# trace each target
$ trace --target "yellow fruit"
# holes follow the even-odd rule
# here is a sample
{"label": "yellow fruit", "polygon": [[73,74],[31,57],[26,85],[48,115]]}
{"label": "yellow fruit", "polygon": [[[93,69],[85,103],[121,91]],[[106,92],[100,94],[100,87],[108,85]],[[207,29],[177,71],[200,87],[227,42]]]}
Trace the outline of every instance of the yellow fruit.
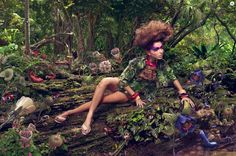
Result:
{"label": "yellow fruit", "polygon": [[233,113],[233,109],[229,107],[227,109],[226,107],[223,111],[223,115],[226,117],[232,117]]}

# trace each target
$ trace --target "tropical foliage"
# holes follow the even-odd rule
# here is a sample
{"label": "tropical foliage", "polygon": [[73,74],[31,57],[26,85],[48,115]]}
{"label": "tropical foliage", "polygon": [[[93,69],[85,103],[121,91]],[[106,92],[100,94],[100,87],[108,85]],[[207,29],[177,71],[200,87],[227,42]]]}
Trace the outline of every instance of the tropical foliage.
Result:
{"label": "tropical foliage", "polygon": [[[170,41],[165,45],[165,58],[174,69],[177,76],[188,76],[193,70],[201,70],[205,71],[210,70],[217,73],[222,73],[228,68],[225,83],[231,91],[236,90],[231,86],[235,86],[236,52],[235,54],[236,40],[235,20],[236,8],[235,0],[203,0],[199,1],[193,0],[83,0],[28,0],[29,4],[29,10],[25,7],[27,1],[13,0],[2,0],[0,3],[0,93],[1,97],[9,96],[11,103],[16,102],[12,95],[17,92],[17,96],[26,95],[34,96],[34,92],[30,92],[26,81],[31,79],[30,74],[36,79],[45,75],[50,76],[52,68],[49,69],[50,63],[54,63],[58,60],[68,60],[74,57],[76,62],[79,66],[76,72],[83,75],[82,80],[84,84],[91,84],[93,77],[89,70],[89,64],[93,59],[93,51],[99,51],[105,59],[112,56],[110,52],[114,47],[118,47],[121,52],[123,62],[117,66],[126,66],[131,59],[144,54],[142,50],[132,46],[135,30],[144,23],[153,20],[161,20],[171,24],[174,28],[174,34]],[[176,117],[169,115],[176,113],[178,108],[175,103],[171,103],[168,107],[161,107],[157,105],[153,107],[145,107],[145,109],[138,109],[130,113],[110,118],[111,124],[118,123],[116,126],[118,132],[122,137],[132,139],[138,142],[151,140],[158,142],[163,138],[171,136],[175,132],[173,128],[173,121]],[[0,149],[6,149],[10,151],[17,151],[24,153],[19,143],[19,134],[11,129],[2,136],[3,140],[0,144]],[[219,91],[219,83],[213,81],[214,77],[210,74],[212,83],[210,86],[211,90]],[[41,154],[48,154],[50,151],[45,143],[39,146],[41,150]],[[25,29],[26,13],[29,12],[29,30]],[[30,151],[32,153],[39,150],[31,143]],[[211,97],[211,102],[217,106],[219,99]],[[29,54],[25,43],[30,40],[30,49]],[[223,110],[218,109],[219,116],[221,116]],[[189,92],[197,95],[197,91]],[[16,152],[12,155],[20,155]],[[3,105],[9,107],[12,105]],[[231,109],[231,105],[227,106]]]}

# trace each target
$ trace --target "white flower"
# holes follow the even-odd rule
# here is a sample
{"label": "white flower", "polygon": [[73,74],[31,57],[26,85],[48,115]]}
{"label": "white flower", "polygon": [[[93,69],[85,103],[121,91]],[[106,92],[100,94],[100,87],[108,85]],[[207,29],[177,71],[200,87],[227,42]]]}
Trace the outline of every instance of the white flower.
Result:
{"label": "white flower", "polygon": [[111,70],[111,64],[109,60],[105,61],[102,61],[99,65],[99,70],[103,73],[109,73]]}
{"label": "white flower", "polygon": [[2,64],[6,64],[7,60],[8,60],[8,56],[4,56],[6,57],[3,57],[1,64],[2,62]]}
{"label": "white flower", "polygon": [[97,58],[98,58],[102,55],[99,51],[95,51],[91,53],[93,54],[92,55]]}
{"label": "white flower", "polygon": [[32,99],[28,97],[23,96],[17,101],[15,110],[20,109],[18,108],[22,107],[21,115],[24,115],[29,114],[35,111],[36,109],[36,107]]}
{"label": "white flower", "polygon": [[0,54],[0,64],[2,64],[3,65],[7,63],[9,56],[10,55],[6,56]]}
{"label": "white flower", "polygon": [[92,52],[92,57],[99,61],[105,61],[106,59],[106,57],[104,56],[105,55],[97,51],[93,51],[95,52]]}
{"label": "white flower", "polygon": [[0,73],[0,77],[3,77],[5,81],[10,81],[13,77],[14,74],[13,69],[9,68],[5,70]]}
{"label": "white flower", "polygon": [[234,6],[235,4],[234,0],[233,2],[232,0],[230,3],[230,6]]}

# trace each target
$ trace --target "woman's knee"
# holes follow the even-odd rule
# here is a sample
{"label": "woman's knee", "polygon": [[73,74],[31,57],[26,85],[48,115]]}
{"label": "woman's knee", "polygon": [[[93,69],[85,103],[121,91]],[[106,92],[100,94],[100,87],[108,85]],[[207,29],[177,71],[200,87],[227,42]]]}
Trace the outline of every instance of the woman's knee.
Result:
{"label": "woman's knee", "polygon": [[103,78],[100,82],[97,87],[107,87],[109,85],[114,84],[118,84],[119,83],[119,79],[117,78],[109,77],[105,77],[107,78]]}

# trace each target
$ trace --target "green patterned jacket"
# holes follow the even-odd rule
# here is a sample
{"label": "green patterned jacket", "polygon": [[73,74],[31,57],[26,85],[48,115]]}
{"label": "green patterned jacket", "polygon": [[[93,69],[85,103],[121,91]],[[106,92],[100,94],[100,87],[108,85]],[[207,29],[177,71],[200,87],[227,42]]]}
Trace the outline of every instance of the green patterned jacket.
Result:
{"label": "green patterned jacket", "polygon": [[152,101],[156,96],[157,91],[158,93],[158,88],[165,87],[167,87],[170,82],[172,82],[177,79],[173,71],[168,65],[165,60],[162,60],[158,61],[156,72],[156,79],[155,81],[147,80],[140,79],[138,76],[141,71],[145,68],[145,62],[146,58],[144,57],[137,57],[139,58],[135,58],[129,62],[129,64],[122,73],[119,77],[121,81],[119,85],[120,89],[124,90],[124,89],[128,84],[135,92],[139,92],[146,97],[148,101]]}

